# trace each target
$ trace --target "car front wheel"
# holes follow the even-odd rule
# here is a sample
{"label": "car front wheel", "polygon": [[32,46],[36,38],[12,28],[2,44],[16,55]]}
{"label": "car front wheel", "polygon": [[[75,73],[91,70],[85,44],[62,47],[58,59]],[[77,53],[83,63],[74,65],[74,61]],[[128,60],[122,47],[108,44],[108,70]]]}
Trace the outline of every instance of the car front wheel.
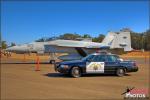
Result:
{"label": "car front wheel", "polygon": [[125,70],[120,68],[119,69],[118,68],[116,72],[117,76],[121,77],[125,75]]}
{"label": "car front wheel", "polygon": [[74,67],[71,69],[71,73],[70,73],[72,77],[77,78],[81,76],[81,71],[79,67]]}

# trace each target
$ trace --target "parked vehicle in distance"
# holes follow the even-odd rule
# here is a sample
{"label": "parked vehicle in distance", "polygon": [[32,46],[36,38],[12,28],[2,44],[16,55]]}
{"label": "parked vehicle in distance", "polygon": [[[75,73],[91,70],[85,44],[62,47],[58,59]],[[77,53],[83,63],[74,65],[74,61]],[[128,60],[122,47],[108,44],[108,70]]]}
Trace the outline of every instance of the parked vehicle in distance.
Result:
{"label": "parked vehicle in distance", "polygon": [[137,72],[138,70],[138,66],[137,66],[135,61],[127,60],[125,61],[118,57],[120,56],[113,54],[105,52],[106,53],[94,53],[87,56],[80,60],[67,61],[58,63],[55,64],[55,71],[59,71],[58,72],[71,75],[71,76],[76,78],[82,76],[82,74],[115,74],[120,77],[125,75],[125,73],[132,72]]}

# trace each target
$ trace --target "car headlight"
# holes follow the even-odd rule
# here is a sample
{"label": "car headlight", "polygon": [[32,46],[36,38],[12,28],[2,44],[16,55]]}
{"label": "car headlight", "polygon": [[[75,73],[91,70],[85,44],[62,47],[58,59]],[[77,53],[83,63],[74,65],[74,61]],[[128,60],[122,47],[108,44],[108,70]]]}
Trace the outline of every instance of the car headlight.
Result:
{"label": "car headlight", "polygon": [[68,69],[68,65],[60,65],[61,68]]}

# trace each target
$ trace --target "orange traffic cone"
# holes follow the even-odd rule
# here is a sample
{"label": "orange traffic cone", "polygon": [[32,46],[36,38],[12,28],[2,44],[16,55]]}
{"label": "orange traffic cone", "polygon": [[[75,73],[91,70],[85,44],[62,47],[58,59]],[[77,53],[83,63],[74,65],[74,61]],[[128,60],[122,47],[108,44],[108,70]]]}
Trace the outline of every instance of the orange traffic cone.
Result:
{"label": "orange traffic cone", "polygon": [[36,68],[35,71],[40,71],[39,67],[40,61],[39,57],[37,56],[36,64]]}

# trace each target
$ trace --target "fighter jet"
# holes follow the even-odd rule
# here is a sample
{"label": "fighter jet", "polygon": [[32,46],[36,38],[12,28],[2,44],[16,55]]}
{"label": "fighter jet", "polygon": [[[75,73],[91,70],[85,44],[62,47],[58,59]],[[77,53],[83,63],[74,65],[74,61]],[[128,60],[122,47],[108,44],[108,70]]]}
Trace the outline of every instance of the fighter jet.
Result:
{"label": "fighter jet", "polygon": [[89,54],[96,52],[96,51],[105,49],[106,51],[106,49],[110,51],[113,49],[117,48],[121,48],[125,50],[123,51],[130,51],[132,50],[131,46],[131,42],[130,33],[129,31],[125,31],[123,30],[119,32],[109,32],[108,34],[101,43],[92,42],[88,41],[83,41],[67,40],[59,40],[51,41],[51,42],[44,45],[45,51],[45,52],[60,53],[68,53],[68,55],[66,55],[58,57],[59,59],[64,60],[75,60],[80,59],[88,55]]}
{"label": "fighter jet", "polygon": [[118,32],[109,32],[108,34],[101,43],[98,43],[89,41],[67,40],[61,40],[61,39],[49,41],[39,42],[34,42],[27,44],[19,45],[8,48],[5,50],[17,53],[31,53],[29,52],[40,54],[48,53],[53,54],[50,56],[53,56],[50,62],[54,61],[53,57],[55,56],[55,53],[67,53],[67,55],[62,56],[58,57],[59,59],[64,60],[75,60],[80,59],[88,55],[89,54],[96,52],[97,50],[108,49],[118,48],[122,48],[126,51],[132,51],[131,44],[130,32],[122,31]]}

